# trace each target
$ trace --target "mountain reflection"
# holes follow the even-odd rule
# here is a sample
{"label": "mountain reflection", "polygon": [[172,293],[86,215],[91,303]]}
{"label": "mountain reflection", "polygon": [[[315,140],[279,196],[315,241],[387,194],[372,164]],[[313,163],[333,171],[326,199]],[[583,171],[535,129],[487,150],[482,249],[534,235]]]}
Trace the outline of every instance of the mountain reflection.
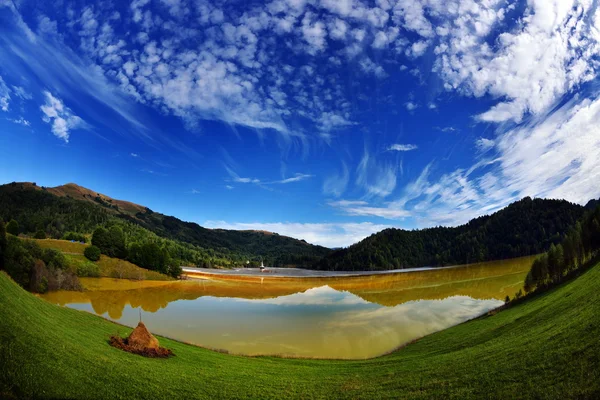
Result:
{"label": "mountain reflection", "polygon": [[[61,291],[48,293],[42,297],[51,302],[62,305],[90,303],[95,313],[102,315],[107,314],[111,319],[120,320],[125,307],[139,308],[151,314],[166,307],[169,303],[184,300],[194,300],[207,296],[219,298],[228,298],[254,300],[269,299],[282,299],[271,303],[285,304],[290,295],[301,293],[310,294],[311,289],[326,286],[338,292],[349,292],[362,301],[390,307],[417,300],[432,300],[443,299],[455,296],[467,296],[474,299],[504,299],[506,295],[511,296],[522,287],[522,283],[531,262],[531,257],[498,262],[477,264],[472,266],[393,274],[352,277],[289,279],[272,277],[236,280],[194,280],[171,282],[144,281],[131,283],[109,278],[81,278],[82,282],[89,290],[82,292]],[[326,301],[324,298],[313,297],[311,301]]]}

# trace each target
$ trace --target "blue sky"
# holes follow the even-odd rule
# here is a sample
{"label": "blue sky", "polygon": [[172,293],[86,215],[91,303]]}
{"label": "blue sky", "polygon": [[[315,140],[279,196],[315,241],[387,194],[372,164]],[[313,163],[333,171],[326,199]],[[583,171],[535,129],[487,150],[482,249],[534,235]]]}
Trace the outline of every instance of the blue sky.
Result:
{"label": "blue sky", "polygon": [[0,143],[3,159],[0,182],[33,181],[49,187],[72,181],[111,196],[144,204],[155,210],[209,227],[270,230],[332,247],[346,246],[386,227],[416,228],[463,223],[474,217],[493,212],[524,196],[567,199],[581,204],[600,196],[600,105],[597,72],[599,67],[600,17],[596,1],[542,0],[520,1],[423,0],[371,1],[347,0],[200,1],[172,0],[98,1],[0,1]]}

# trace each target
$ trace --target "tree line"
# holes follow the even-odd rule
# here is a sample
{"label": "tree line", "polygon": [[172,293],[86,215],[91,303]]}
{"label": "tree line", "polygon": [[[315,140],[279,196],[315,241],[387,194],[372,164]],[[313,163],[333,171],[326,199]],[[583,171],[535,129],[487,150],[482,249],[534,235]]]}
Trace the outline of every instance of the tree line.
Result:
{"label": "tree line", "polygon": [[430,266],[456,265],[517,257],[538,254],[549,249],[551,245],[560,243],[570,227],[584,214],[584,207],[562,200],[533,199],[526,197],[491,215],[475,218],[466,224],[456,227],[439,227],[417,230],[387,229],[375,234],[352,246],[337,251],[315,263],[313,268],[324,270],[383,270]]}
{"label": "tree line", "polygon": [[531,292],[537,289],[544,289],[559,283],[571,273],[583,267],[596,258],[600,249],[600,206],[587,212],[582,219],[575,224],[560,243],[551,245],[550,249],[534,260],[531,269],[526,277],[524,288],[526,292]]}
{"label": "tree line", "polygon": [[97,248],[99,252],[108,256],[121,259],[125,259],[140,267],[147,269],[157,271],[174,277],[178,277],[182,274],[181,261],[171,255],[168,244],[160,242],[156,240],[134,241],[128,242],[122,228],[116,225],[112,225],[108,229],[101,227],[96,228],[92,235],[91,248],[86,255],[90,259],[96,257],[92,252],[97,253],[92,249]]}

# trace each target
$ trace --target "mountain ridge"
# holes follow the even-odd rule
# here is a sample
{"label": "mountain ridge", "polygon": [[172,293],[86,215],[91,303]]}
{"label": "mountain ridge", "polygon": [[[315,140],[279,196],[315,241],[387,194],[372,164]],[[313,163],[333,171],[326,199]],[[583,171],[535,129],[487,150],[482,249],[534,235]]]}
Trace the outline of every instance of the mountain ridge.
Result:
{"label": "mountain ridge", "polygon": [[372,235],[346,248],[335,251],[315,263],[312,268],[323,270],[377,270],[400,269],[416,267],[454,265],[503,259],[537,254],[548,250],[551,244],[558,244],[567,232],[583,215],[587,208],[564,200],[536,199],[525,197],[492,214],[474,218],[465,224],[455,227],[435,227],[412,231],[395,228],[388,228]]}
{"label": "mountain ridge", "polygon": [[327,248],[307,243],[306,241],[269,232],[243,231],[205,228],[196,223],[183,221],[175,217],[156,212],[145,206],[122,200],[118,200],[72,183],[51,188],[40,186],[32,182],[13,182],[0,186],[0,218],[7,220],[13,218],[19,222],[23,233],[32,233],[41,229],[57,238],[67,230],[86,234],[90,234],[96,226],[109,224],[112,217],[130,223],[152,232],[160,237],[192,245],[207,250],[211,257],[231,260],[231,266],[244,264],[249,260],[256,260],[261,257],[271,265],[283,266],[287,265],[306,266],[330,252]]}

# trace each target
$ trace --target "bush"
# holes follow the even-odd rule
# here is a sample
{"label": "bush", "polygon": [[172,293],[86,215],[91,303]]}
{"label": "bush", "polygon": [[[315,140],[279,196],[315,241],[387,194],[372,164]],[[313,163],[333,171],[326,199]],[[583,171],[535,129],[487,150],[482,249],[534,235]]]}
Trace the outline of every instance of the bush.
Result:
{"label": "bush", "polygon": [[43,249],[42,254],[40,258],[44,261],[49,268],[54,268],[62,270],[68,269],[68,261],[66,257],[60,251],[53,249]]}
{"label": "bush", "polygon": [[94,245],[93,245],[86,247],[84,251],[84,256],[88,259],[92,261],[97,261],[100,259],[100,255],[101,253],[100,248]]}
{"label": "bush", "polygon": [[99,266],[91,262],[86,261],[77,266],[77,276],[82,277],[100,277],[100,271]]}
{"label": "bush", "polygon": [[19,232],[19,226],[18,222],[13,219],[6,225],[6,232],[16,236],[18,236]]}
{"label": "bush", "polygon": [[34,238],[37,239],[46,239],[46,235],[45,231],[41,230],[39,230],[34,234]]}
{"label": "bush", "polygon": [[87,242],[87,238],[82,234],[74,232],[67,232],[63,237],[63,239],[73,241],[85,243]]}
{"label": "bush", "polygon": [[169,270],[168,272],[171,277],[175,278],[179,278],[183,271],[181,266],[178,264],[173,264],[169,266]]}

